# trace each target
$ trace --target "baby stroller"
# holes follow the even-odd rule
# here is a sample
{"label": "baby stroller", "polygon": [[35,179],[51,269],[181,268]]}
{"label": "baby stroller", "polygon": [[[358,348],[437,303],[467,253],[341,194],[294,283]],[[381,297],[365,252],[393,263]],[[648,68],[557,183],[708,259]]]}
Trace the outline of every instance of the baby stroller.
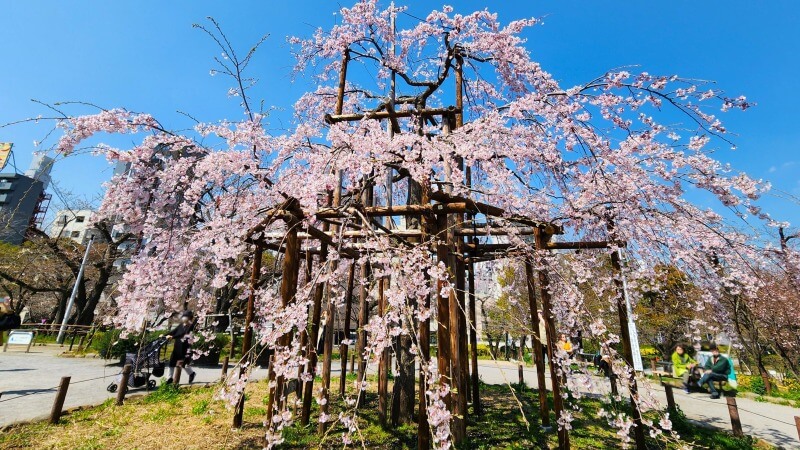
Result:
{"label": "baby stroller", "polygon": [[[126,353],[125,364],[131,364],[131,373],[128,380],[128,387],[141,387],[145,385],[147,389],[154,389],[156,386],[156,380],[151,380],[149,376],[160,377],[164,375],[165,363],[160,357],[161,349],[169,340],[165,337],[160,337],[141,347],[140,351],[136,353]],[[107,386],[108,392],[116,392],[119,384],[122,379],[122,373],[120,373],[112,383]]]}

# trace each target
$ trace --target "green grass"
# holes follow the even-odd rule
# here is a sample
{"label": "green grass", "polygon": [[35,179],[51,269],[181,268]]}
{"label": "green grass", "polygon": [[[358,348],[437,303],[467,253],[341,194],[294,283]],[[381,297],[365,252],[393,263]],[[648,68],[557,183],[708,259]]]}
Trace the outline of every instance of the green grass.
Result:
{"label": "green grass", "polygon": [[[249,399],[245,406],[243,427],[233,433],[230,428],[232,411],[213,398],[219,386],[190,389],[164,385],[147,397],[129,399],[123,407],[115,406],[113,399],[97,407],[77,411],[65,416],[60,425],[50,425],[44,422],[14,427],[0,435],[0,448],[106,449],[163,447],[164,442],[169,442],[172,448],[210,448],[251,449],[262,448],[268,391],[267,383],[257,382],[247,386]],[[483,415],[468,414],[467,439],[457,450],[553,448],[557,446],[557,433],[544,431],[538,426],[540,422],[537,390],[515,386],[481,384]],[[354,443],[349,448],[388,449],[416,449],[417,431],[415,423],[381,426],[378,413],[378,398],[375,392],[375,376],[368,379],[370,385],[358,414],[358,432],[352,436]],[[567,403],[580,408],[573,410],[574,419],[570,436],[573,449],[620,448],[621,443],[615,429],[597,415],[600,410],[630,413],[626,403],[608,405],[596,399],[570,399]],[[658,440],[647,437],[650,450],[675,450],[691,445],[703,448],[738,450],[761,448],[750,438],[735,438],[728,433],[696,427],[679,412],[672,414],[673,427],[682,439]],[[313,402],[310,425],[303,426],[298,422],[284,429],[282,450],[317,449],[340,449],[343,426],[337,422],[332,424],[326,436],[317,434],[318,404]],[[340,411],[350,409],[337,394],[331,397],[331,416],[336,417]],[[648,413],[646,419],[658,421],[655,413]],[[555,422],[549,397],[551,423]],[[338,379],[332,379],[332,386],[338,386]]]}

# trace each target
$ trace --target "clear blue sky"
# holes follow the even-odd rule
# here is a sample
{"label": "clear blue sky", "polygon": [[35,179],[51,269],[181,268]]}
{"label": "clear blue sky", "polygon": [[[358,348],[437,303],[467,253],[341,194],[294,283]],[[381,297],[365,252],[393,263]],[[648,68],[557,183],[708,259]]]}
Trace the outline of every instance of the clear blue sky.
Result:
{"label": "clear blue sky", "polygon": [[[191,122],[175,112],[185,110],[201,120],[237,119],[241,116],[235,100],[227,99],[228,80],[208,75],[219,52],[207,37],[191,26],[209,16],[216,17],[237,47],[245,50],[263,34],[271,34],[254,61],[250,73],[260,79],[253,96],[281,109],[271,117],[271,126],[279,130],[288,125],[289,108],[311,81],[291,78],[292,59],[285,38],[290,35],[309,36],[317,26],[329,27],[336,22],[337,2],[304,0],[231,2],[207,1],[72,2],[0,0],[0,61],[0,124],[48,112],[30,99],[48,102],[76,100],[152,113],[170,128],[189,127]],[[451,2],[460,13],[488,7],[498,12],[503,22],[523,17],[544,17],[544,24],[527,32],[532,56],[565,85],[579,84],[615,67],[637,65],[644,71],[713,80],[729,94],[743,94],[759,104],[755,109],[722,116],[739,150],[720,149],[716,157],[774,185],[774,194],[761,203],[778,219],[800,224],[800,211],[796,197],[800,196],[800,90],[797,84],[800,68],[800,3],[795,0],[702,2],[692,1],[484,1]],[[112,172],[104,160],[85,155],[58,161],[52,174],[61,188],[88,199],[99,195]],[[49,129],[41,124],[0,129],[0,142],[13,141],[19,170],[28,168],[34,141],[42,139]],[[420,17],[437,4],[420,1],[398,2]]]}

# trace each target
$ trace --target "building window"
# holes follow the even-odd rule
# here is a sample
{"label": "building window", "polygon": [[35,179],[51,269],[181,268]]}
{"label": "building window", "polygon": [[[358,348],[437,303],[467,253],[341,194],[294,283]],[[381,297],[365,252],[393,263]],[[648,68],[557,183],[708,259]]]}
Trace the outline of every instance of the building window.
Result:
{"label": "building window", "polygon": [[80,232],[78,231],[72,231],[71,236],[73,238],[81,237],[80,236]]}
{"label": "building window", "polygon": [[85,216],[77,216],[76,219],[76,223],[83,223],[85,220]]}
{"label": "building window", "polygon": [[70,237],[70,231],[66,230],[62,232],[62,237]]}

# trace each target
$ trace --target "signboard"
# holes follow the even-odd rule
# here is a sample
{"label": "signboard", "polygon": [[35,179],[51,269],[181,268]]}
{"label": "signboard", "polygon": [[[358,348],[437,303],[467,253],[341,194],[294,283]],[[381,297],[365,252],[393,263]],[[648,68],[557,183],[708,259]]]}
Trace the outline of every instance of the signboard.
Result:
{"label": "signboard", "polygon": [[14,143],[0,143],[0,170],[2,170],[6,165]]}
{"label": "signboard", "polygon": [[8,335],[8,338],[4,347],[4,352],[6,352],[9,345],[27,345],[26,352],[29,352],[31,346],[34,340],[35,336],[35,331],[11,330]]}

